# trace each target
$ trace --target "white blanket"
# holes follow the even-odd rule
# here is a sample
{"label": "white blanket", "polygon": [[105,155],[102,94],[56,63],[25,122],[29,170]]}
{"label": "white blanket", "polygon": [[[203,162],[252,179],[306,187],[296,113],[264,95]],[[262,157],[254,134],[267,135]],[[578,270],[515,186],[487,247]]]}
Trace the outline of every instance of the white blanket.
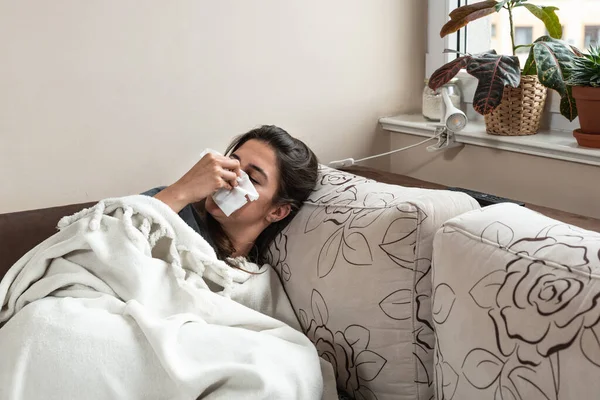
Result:
{"label": "white blanket", "polygon": [[30,251],[9,270],[0,285],[0,399],[56,399],[304,399],[337,398],[331,365],[320,361],[313,345],[297,328],[298,323],[276,275],[268,266],[260,270],[254,265],[238,260],[242,267],[262,274],[252,275],[230,267],[217,259],[211,246],[162,202],[145,195],[103,200],[92,208],[62,219],[59,232]]}

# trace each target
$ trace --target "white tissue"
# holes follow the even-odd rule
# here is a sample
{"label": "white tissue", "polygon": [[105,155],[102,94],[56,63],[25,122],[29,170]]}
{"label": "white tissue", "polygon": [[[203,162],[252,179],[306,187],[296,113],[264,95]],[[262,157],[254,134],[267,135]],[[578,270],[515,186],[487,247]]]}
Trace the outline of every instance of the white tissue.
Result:
{"label": "white tissue", "polygon": [[[241,176],[237,178],[238,186],[230,190],[224,188],[220,189],[213,194],[212,197],[216,204],[222,211],[228,217],[234,212],[244,206],[248,202],[257,200],[259,195],[249,178],[249,176],[243,171],[241,171]],[[201,153],[200,158],[209,152],[216,154],[221,154],[211,149],[206,149]]]}
{"label": "white tissue", "polygon": [[257,200],[259,196],[248,176],[244,171],[241,171],[241,176],[237,178],[238,186],[230,190],[224,188],[220,189],[211,196],[215,202],[224,213],[228,217],[234,212],[243,206],[249,201],[253,201]]}

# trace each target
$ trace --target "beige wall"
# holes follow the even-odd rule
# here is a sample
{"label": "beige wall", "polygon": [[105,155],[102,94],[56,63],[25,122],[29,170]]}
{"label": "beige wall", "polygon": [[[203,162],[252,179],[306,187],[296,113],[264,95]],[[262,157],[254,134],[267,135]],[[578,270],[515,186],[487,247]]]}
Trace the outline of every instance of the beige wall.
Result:
{"label": "beige wall", "polygon": [[[600,167],[574,163],[482,147],[467,145],[461,148],[450,149],[444,152],[428,153],[423,146],[393,156],[391,162],[391,171],[442,184],[467,188],[579,214],[600,218],[600,186],[597,181],[600,176]],[[392,134],[392,148],[398,148],[422,141],[420,137],[402,134]]]}
{"label": "beige wall", "polygon": [[[378,116],[419,110],[424,67],[426,2],[419,0],[308,0],[300,1],[262,0],[176,1],[92,0],[18,1],[0,0],[0,213],[90,200],[132,193],[175,180],[193,164],[203,147],[223,149],[232,136],[264,123],[278,124],[310,143],[323,162],[346,157],[358,157],[389,149],[389,137],[376,127]],[[382,159],[376,164],[387,169],[390,160]]]}

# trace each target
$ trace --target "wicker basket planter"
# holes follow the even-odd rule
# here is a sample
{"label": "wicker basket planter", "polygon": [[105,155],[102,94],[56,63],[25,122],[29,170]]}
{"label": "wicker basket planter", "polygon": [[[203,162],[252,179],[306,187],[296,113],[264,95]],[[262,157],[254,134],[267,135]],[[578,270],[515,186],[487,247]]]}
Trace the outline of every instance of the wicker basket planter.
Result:
{"label": "wicker basket planter", "polygon": [[546,87],[542,85],[536,75],[521,76],[521,83],[517,88],[505,87],[500,105],[492,112],[485,116],[486,130],[488,134],[496,135],[511,136],[534,135],[538,130],[540,125],[542,113],[546,101],[547,91]]}

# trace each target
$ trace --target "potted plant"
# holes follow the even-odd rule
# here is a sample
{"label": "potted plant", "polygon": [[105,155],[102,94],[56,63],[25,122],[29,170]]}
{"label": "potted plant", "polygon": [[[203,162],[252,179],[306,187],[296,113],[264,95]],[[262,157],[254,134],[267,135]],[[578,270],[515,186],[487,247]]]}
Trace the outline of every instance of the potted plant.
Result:
{"label": "potted plant", "polygon": [[588,147],[600,148],[600,45],[590,47],[589,54],[584,54],[578,57],[574,58],[570,70],[570,76],[567,82],[572,88],[573,97],[575,98],[579,116],[579,120],[581,128],[574,131],[574,135],[581,146]]}
{"label": "potted plant", "polygon": [[[452,79],[462,68],[479,80],[473,101],[473,107],[479,113],[485,116],[486,130],[489,134],[504,135],[527,135],[537,133],[546,97],[546,88],[555,89],[561,96],[561,114],[572,121],[577,115],[577,111],[570,87],[566,84],[572,59],[580,54],[578,50],[560,40],[562,36],[562,27],[556,12],[556,7],[534,5],[526,0],[508,0],[496,1],[492,0],[459,7],[450,13],[450,20],[441,29],[440,36],[443,37],[465,26],[470,22],[498,12],[507,11],[511,29],[512,55],[498,55],[494,49],[477,55],[464,54],[435,71],[429,79],[429,87],[435,91]],[[515,45],[513,22],[513,10],[518,7],[524,7],[544,23],[549,35],[538,38],[534,43],[519,46]],[[519,60],[515,55],[517,48],[530,47],[529,56],[522,70]]]}

